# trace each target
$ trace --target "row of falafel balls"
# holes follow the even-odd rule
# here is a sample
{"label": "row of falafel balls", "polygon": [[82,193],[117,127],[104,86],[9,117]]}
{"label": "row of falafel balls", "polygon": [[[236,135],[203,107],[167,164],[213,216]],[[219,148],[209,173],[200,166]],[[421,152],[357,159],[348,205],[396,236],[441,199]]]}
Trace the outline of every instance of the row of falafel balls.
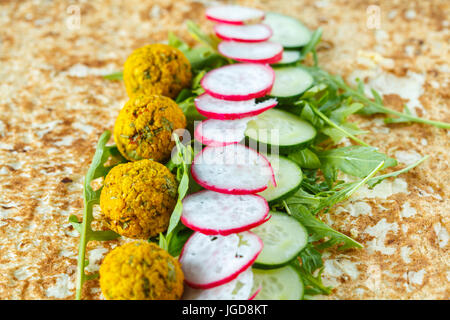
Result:
{"label": "row of falafel balls", "polygon": [[173,100],[182,89],[190,86],[192,75],[189,60],[177,49],[164,44],[151,44],[135,50],[127,59],[124,65],[123,77],[129,99],[120,112],[114,125],[114,140],[120,152],[129,162],[115,166],[105,178],[100,198],[101,213],[105,224],[108,228],[125,237],[142,240],[131,242],[115,248],[107,254],[100,267],[100,286],[105,299],[169,300],[180,299],[183,293],[184,276],[179,261],[155,244],[146,240],[167,230],[171,214],[177,202],[177,181],[175,177],[163,163],[167,161],[175,144],[172,140],[172,134],[174,130],[186,127],[186,119],[182,111]]}

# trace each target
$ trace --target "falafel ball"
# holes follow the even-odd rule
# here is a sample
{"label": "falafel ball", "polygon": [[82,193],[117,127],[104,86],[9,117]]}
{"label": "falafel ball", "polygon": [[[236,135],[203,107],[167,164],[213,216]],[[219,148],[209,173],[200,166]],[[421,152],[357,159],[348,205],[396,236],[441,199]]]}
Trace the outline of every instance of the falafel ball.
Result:
{"label": "falafel ball", "polygon": [[100,267],[100,285],[102,292],[106,299],[111,300],[173,300],[181,298],[183,291],[183,284],[184,276],[179,262],[167,252],[159,247],[155,244],[144,241],[135,241],[115,248],[106,255]]}
{"label": "falafel ball", "polygon": [[110,229],[126,237],[141,239],[147,239],[157,235],[161,232],[165,231],[168,227],[171,214],[176,204],[177,198],[177,183],[173,174],[162,164],[147,159],[138,161],[121,164],[114,167],[106,176],[100,198],[100,206],[104,222]]}
{"label": "falafel ball", "polygon": [[124,65],[123,77],[127,92],[129,97],[136,94],[154,94],[163,95],[174,99],[182,89],[190,86],[192,76],[190,62],[181,51],[173,47],[163,44],[151,44],[134,50],[127,59]]}
{"label": "falafel ball", "polygon": [[120,112],[114,126],[114,139],[121,154],[127,159],[131,161],[146,159],[150,159],[159,162],[165,161],[169,158],[175,143],[172,139],[172,134],[174,130],[186,127],[186,118],[182,111],[174,101],[167,97],[156,95],[135,95],[125,105]]}

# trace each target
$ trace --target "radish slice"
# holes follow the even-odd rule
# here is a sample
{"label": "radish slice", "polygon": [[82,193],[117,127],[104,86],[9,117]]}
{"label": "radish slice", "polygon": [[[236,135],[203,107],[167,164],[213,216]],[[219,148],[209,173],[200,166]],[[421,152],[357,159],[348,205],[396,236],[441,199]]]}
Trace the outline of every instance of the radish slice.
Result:
{"label": "radish slice", "polygon": [[225,5],[221,6],[210,7],[205,11],[206,18],[212,21],[230,24],[240,25],[251,22],[260,21],[264,19],[265,15],[264,11],[257,9],[245,7],[234,5]]}
{"label": "radish slice", "polygon": [[233,59],[237,61],[245,62],[260,63],[275,63],[281,60],[283,52],[283,47],[278,43],[266,41],[265,42],[249,43],[230,41],[222,41],[218,46],[218,51],[226,57]]}
{"label": "radish slice", "polygon": [[222,120],[228,120],[239,119],[252,116],[255,116],[277,105],[277,100],[272,98],[256,104],[255,99],[253,99],[238,101],[229,101],[215,98],[205,93],[195,98],[195,106],[199,113],[208,118]]}
{"label": "radish slice", "polygon": [[209,289],[229,282],[236,278],[254,262],[263,248],[263,244],[259,237],[247,231],[242,233],[225,236],[216,235],[212,236],[196,232],[188,239],[183,248],[179,259],[181,263],[185,278],[185,281],[190,287],[198,289]]}
{"label": "radish slice", "polygon": [[222,120],[210,119],[202,121],[195,129],[194,134],[195,139],[205,145],[214,146],[224,146],[229,144],[236,143],[242,141],[245,137],[245,132],[247,127],[247,123],[256,117],[248,117],[243,119],[231,120]]}
{"label": "radish slice", "polygon": [[214,27],[215,34],[220,38],[224,40],[236,41],[247,42],[259,42],[268,40],[271,36],[272,32],[271,28],[264,24],[244,25],[216,24]]}
{"label": "radish slice", "polygon": [[248,299],[249,300],[254,300],[254,298],[258,295],[262,288],[262,286],[259,286],[256,290]]}
{"label": "radish slice", "polygon": [[242,273],[241,272],[237,278],[225,284],[209,289],[195,289],[188,286],[185,286],[184,294],[182,299],[185,300],[245,300],[249,299],[249,298],[253,284],[253,273],[251,268],[249,268]]}
{"label": "radish slice", "polygon": [[269,162],[265,157],[254,150],[237,143],[225,146],[217,147],[206,147],[194,158],[191,168],[191,172],[194,179],[198,184],[207,189],[218,192],[229,194],[250,194],[260,192],[267,188],[269,181],[276,185],[273,170]]}
{"label": "radish slice", "polygon": [[196,231],[209,235],[227,235],[248,230],[257,226],[267,221],[269,209],[267,201],[259,195],[234,195],[219,193],[207,190],[205,190],[190,195],[184,199],[181,220],[184,225]]}
{"label": "radish slice", "polygon": [[275,79],[275,74],[272,68],[267,65],[252,63],[240,63],[238,64],[233,64],[221,67],[208,72],[201,80],[201,85],[210,96],[220,99],[236,101],[245,100],[262,97],[270,92]]}

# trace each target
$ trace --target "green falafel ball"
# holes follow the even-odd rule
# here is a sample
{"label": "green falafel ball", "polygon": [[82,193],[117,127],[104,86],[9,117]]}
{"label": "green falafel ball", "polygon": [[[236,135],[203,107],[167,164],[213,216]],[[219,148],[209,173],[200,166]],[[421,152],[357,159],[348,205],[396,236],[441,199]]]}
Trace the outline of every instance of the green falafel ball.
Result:
{"label": "green falafel ball", "polygon": [[114,126],[114,139],[121,154],[128,160],[133,161],[144,159],[150,159],[159,162],[165,161],[169,158],[175,143],[172,139],[172,133],[177,129],[184,129],[186,126],[186,118],[182,111],[172,99],[163,96],[153,95],[146,96],[142,95],[136,95],[127,102],[120,112]]}
{"label": "green falafel ball", "polygon": [[149,160],[142,160],[116,165],[106,176],[100,198],[100,204],[103,220],[110,229],[126,237],[141,239],[147,239],[165,231],[168,227],[170,216],[176,204],[177,198],[177,183],[173,174],[162,164]]}
{"label": "green falafel ball", "polygon": [[111,300],[171,300],[180,299],[183,293],[183,284],[184,276],[179,262],[167,252],[159,247],[155,244],[144,241],[137,241],[117,247],[107,254],[100,267],[100,285],[102,292],[106,299]]}

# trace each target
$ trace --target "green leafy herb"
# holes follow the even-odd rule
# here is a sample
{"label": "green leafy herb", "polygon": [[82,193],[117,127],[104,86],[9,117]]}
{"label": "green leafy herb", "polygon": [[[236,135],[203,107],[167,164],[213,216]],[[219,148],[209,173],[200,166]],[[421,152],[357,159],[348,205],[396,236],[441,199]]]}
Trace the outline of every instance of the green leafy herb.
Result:
{"label": "green leafy herb", "polygon": [[168,228],[166,235],[160,234],[160,239],[159,243],[160,247],[168,251],[172,254],[177,254],[186,240],[190,233],[185,230],[183,225],[180,224],[180,219],[183,207],[182,202],[188,191],[189,187],[189,168],[192,161],[193,153],[191,146],[184,146],[179,140],[178,136],[175,133],[173,136],[175,140],[177,151],[176,155],[170,160],[167,166],[170,170],[176,169],[176,175],[179,182],[178,191],[178,197],[176,205],[171,215]]}
{"label": "green leafy herb", "polygon": [[310,270],[306,269],[304,265],[300,265],[299,261],[295,260],[291,265],[295,268],[300,275],[302,279],[305,289],[304,291],[305,299],[308,299],[308,297],[320,294],[325,294],[327,295],[331,293],[332,289],[331,287],[327,287],[323,284],[321,275],[323,271],[323,267],[320,268],[315,276]]}
{"label": "green leafy herb", "polygon": [[311,52],[313,55],[314,61],[314,65],[317,66],[318,65],[318,61],[316,49],[317,46],[321,40],[322,34],[322,28],[318,28],[312,33],[310,41],[302,48],[300,52],[301,54],[301,60],[305,59],[307,55]]}
{"label": "green leafy herb", "polygon": [[187,20],[186,24],[187,24],[188,31],[194,39],[195,39],[209,48],[214,51],[217,51],[217,45],[219,44],[220,40],[220,39],[213,35],[209,35],[202,31],[198,24],[195,23],[191,20]]}
{"label": "green leafy herb", "polygon": [[328,240],[321,247],[329,247],[334,245],[338,245],[340,250],[344,250],[350,248],[363,248],[362,244],[343,234],[333,229],[326,224],[317,218],[313,216],[305,206],[300,204],[288,205],[289,201],[284,201],[285,208],[288,213],[295,218],[305,227],[306,227],[310,235],[310,241],[318,241],[322,239],[327,238]]}
{"label": "green leafy herb", "polygon": [[407,172],[416,167],[429,158],[428,154],[416,162],[400,170],[385,174],[381,175],[368,179],[366,183],[368,184],[370,188],[372,188],[376,185],[378,184],[385,179],[398,176],[399,175],[403,173]]}
{"label": "green leafy herb", "polygon": [[307,148],[288,154],[288,158],[299,164],[301,168],[314,169],[318,168],[322,165],[321,164],[320,160],[316,153],[315,153],[311,150]]}
{"label": "green leafy herb", "polygon": [[321,169],[326,179],[330,186],[335,182],[337,175],[337,171],[339,170],[347,174],[361,178],[365,177],[376,168],[381,161],[384,161],[384,168],[397,165],[397,161],[378,151],[374,147],[352,146],[342,147],[320,152],[318,154],[321,164]]}
{"label": "green leafy herb", "polygon": [[183,52],[183,53],[189,61],[194,72],[196,74],[208,68],[208,70],[219,67],[228,63],[228,60],[219,54],[216,49],[217,48],[217,44],[214,39],[203,33],[197,25],[191,21],[188,24],[188,30],[193,37],[201,42],[202,46],[192,48],[185,42],[172,33],[169,33],[169,45],[178,49]]}
{"label": "green leafy herb", "polygon": [[[334,140],[340,141],[342,137],[348,137],[360,144],[368,147],[369,145],[355,136],[354,134],[356,129],[352,126],[344,126],[336,124],[335,122],[330,119],[323,113],[313,105],[310,105],[310,107],[317,116],[323,120],[326,124],[330,126],[332,130],[330,131],[325,131],[325,134],[326,133],[332,137],[335,137]],[[341,135],[335,138],[337,134]],[[355,132],[358,133],[362,133],[359,131]]]}
{"label": "green leafy herb", "polygon": [[[116,165],[126,161],[120,154],[115,146],[105,146],[111,136],[110,131],[105,131],[101,136],[98,142],[96,151],[93,158],[91,165],[85,177],[83,192],[84,202],[84,210],[82,222],[78,221],[77,216],[73,215],[69,216],[69,221],[72,225],[80,234],[80,238],[78,256],[77,283],[76,284],[76,299],[81,299],[82,287],[85,281],[98,277],[98,274],[88,275],[85,273],[85,269],[88,264],[88,260],[86,260],[86,247],[88,242],[93,240],[102,241],[112,240],[121,236],[111,230],[101,231],[95,231],[91,229],[91,224],[94,219],[93,214],[93,205],[99,205],[101,189],[95,190],[91,187],[91,182],[98,178],[105,177],[110,170]],[[112,157],[115,161],[113,164],[106,166],[105,165]]]}
{"label": "green leafy herb", "polygon": [[301,260],[303,268],[307,271],[312,274],[313,273],[318,269],[322,268],[323,266],[322,253],[317,250],[313,244],[309,243],[308,243],[306,247],[303,249],[299,255],[299,257]]}
{"label": "green leafy herb", "polygon": [[363,179],[359,181],[352,183],[343,184],[339,184],[331,190],[330,190],[329,194],[326,198],[322,200],[317,210],[318,211],[323,210],[321,209],[329,208],[333,207],[336,203],[341,202],[347,199],[363,185],[369,181],[369,179],[373,177],[384,165],[386,161],[381,161],[378,166],[374,168],[372,172],[371,172]]}
{"label": "green leafy herb", "polygon": [[405,108],[405,112],[401,112],[388,108],[384,105],[380,95],[373,89],[371,90],[374,100],[369,99],[365,94],[364,85],[361,81],[358,82],[358,86],[356,89],[347,84],[340,76],[334,76],[321,69],[317,68],[313,69],[308,69],[315,74],[319,82],[325,83],[342,91],[343,96],[351,97],[358,101],[362,102],[365,106],[361,111],[364,114],[373,114],[377,113],[394,115],[400,118],[395,120],[391,118],[387,118],[386,123],[401,122],[407,122],[405,121],[427,124],[445,129],[450,129],[450,123],[431,120],[418,117],[412,114],[408,108]]}
{"label": "green leafy herb", "polygon": [[103,78],[108,80],[117,81],[123,80],[123,72],[121,71],[117,72],[115,72],[110,74],[104,75]]}

